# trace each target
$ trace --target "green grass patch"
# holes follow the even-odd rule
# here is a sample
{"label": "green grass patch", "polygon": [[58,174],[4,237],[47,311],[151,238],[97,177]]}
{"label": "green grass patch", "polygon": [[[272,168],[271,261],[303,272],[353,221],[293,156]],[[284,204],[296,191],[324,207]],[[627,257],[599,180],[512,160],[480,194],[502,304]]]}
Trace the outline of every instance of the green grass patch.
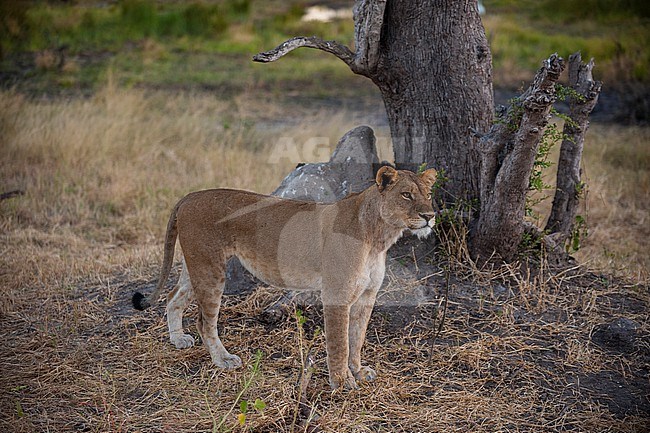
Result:
{"label": "green grass patch", "polygon": [[[153,0],[122,0],[115,3],[95,2],[0,2],[0,69],[3,73],[2,87],[17,85],[20,90],[54,93],[70,90],[94,91],[104,80],[110,68],[119,83],[127,85],[175,86],[220,89],[229,94],[252,88],[302,88],[304,97],[352,94],[360,81],[338,60],[331,56],[310,50],[298,50],[277,63],[262,66],[251,63],[252,55],[267,50],[295,35],[315,35],[354,46],[353,20],[338,20],[328,23],[303,22],[304,3],[296,1],[229,0],[157,2]],[[510,86],[528,81],[543,59],[555,51],[564,57],[581,50],[583,58],[596,58],[595,76],[610,85],[617,82],[650,82],[650,20],[645,1],[628,0],[613,2],[596,0],[576,1],[489,0],[484,2],[488,12],[483,18],[493,54],[495,84]]]}
{"label": "green grass patch", "polygon": [[650,3],[638,0],[603,1],[599,0],[551,0],[531,1],[494,0],[484,2],[488,11],[483,20],[492,50],[496,83],[515,82],[522,77],[522,72],[536,70],[544,58],[555,52],[567,59],[572,52],[580,51],[584,59],[594,58],[596,63],[594,74],[597,79],[603,80],[610,86],[616,82],[640,81],[647,83],[650,79]]}
{"label": "green grass patch", "polygon": [[3,46],[3,50],[27,49],[36,50],[64,44],[69,46],[72,51],[95,49],[116,49],[126,42],[146,38],[152,38],[161,40],[186,36],[207,39],[217,38],[227,30],[231,24],[247,20],[250,12],[250,0],[229,0],[217,3],[187,2],[164,4],[158,4],[150,0],[124,0],[110,6],[84,7],[43,3],[33,5],[18,3],[12,6],[4,5],[3,31],[8,34]]}

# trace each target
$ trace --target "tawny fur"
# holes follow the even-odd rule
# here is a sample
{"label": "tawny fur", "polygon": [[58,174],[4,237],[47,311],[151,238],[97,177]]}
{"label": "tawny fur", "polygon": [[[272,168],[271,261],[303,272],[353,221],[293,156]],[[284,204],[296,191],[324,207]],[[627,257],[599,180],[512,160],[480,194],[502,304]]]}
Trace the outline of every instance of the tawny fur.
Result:
{"label": "tawny fur", "polygon": [[184,255],[183,270],[176,286],[168,296],[167,315],[171,342],[180,349],[194,345],[194,339],[182,331],[182,313],[191,301],[195,300],[199,307],[198,329],[215,365],[225,368],[235,368],[241,365],[241,359],[225,350],[217,332],[217,322],[226,275],[226,262],[235,255],[251,273],[269,285],[298,290],[320,290],[324,310],[325,332],[330,383],[333,388],[341,387],[356,388],[356,380],[373,380],[376,375],[372,369],[361,364],[361,350],[372,309],[385,272],[386,252],[407,229],[422,237],[430,233],[435,219],[430,192],[436,177],[436,171],[430,168],[420,175],[383,166],[377,174],[376,185],[333,204],[321,204],[288,200],[243,191],[224,189],[205,190],[188,194],[174,207],[167,228],[162,272],[156,290],[146,299],[139,293],[134,296],[134,307],[144,309],[159,298],[169,276],[177,236]]}

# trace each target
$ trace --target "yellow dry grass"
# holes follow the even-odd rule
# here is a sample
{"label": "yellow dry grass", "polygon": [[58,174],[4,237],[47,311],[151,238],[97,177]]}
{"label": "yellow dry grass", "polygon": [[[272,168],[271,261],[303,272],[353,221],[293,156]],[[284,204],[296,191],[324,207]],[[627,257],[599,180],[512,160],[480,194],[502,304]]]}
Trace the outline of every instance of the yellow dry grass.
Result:
{"label": "yellow dry grass", "polygon": [[[582,171],[582,181],[586,183],[585,199],[581,203],[578,213],[586,219],[588,236],[581,240],[581,249],[573,255],[589,268],[610,274],[628,278],[632,281],[649,283],[650,279],[650,227],[648,223],[650,216],[650,127],[626,126],[596,123],[591,125],[587,133],[583,156]],[[555,164],[544,175],[545,182],[552,187],[543,194],[536,194],[535,198],[549,196],[535,207],[538,225],[542,226],[550,211],[555,180]],[[558,142],[552,150],[549,160],[557,161],[560,146]],[[557,128],[563,128],[561,122]]]}
{"label": "yellow dry grass", "polygon": [[[3,269],[12,270],[3,274],[5,292],[34,284],[63,286],[90,275],[101,275],[117,268],[133,272],[159,262],[161,241],[169,212],[176,200],[192,190],[224,186],[270,193],[298,162],[313,160],[319,153],[329,154],[330,149],[321,149],[326,143],[333,147],[338,139],[352,124],[339,115],[326,118],[311,114],[308,128],[299,121],[269,133],[256,128],[255,120],[277,116],[277,108],[249,101],[222,101],[208,94],[188,94],[176,95],[119,89],[110,84],[90,99],[30,101],[18,93],[4,92],[0,95],[0,183],[2,191],[21,190],[24,196],[0,202]],[[268,160],[282,136],[292,138],[299,153],[271,164]],[[303,148],[310,137],[319,137],[316,147]]]}
{"label": "yellow dry grass", "polygon": [[586,207],[586,215],[588,220],[589,236],[584,249],[576,257],[596,268],[627,276],[633,280],[649,282],[650,275],[650,128],[593,125],[585,149],[584,173],[588,188]]}
{"label": "yellow dry grass", "polygon": [[[270,193],[297,162],[308,162],[328,154],[342,134],[355,125],[350,113],[305,112],[297,109],[287,113],[274,105],[242,97],[235,101],[221,101],[212,95],[153,93],[120,89],[110,84],[90,99],[29,101],[18,93],[4,92],[0,96],[1,190],[24,190],[26,195],[0,203],[5,269],[12,269],[7,285],[17,287],[35,282],[64,284],[80,276],[123,264],[131,270],[136,262],[156,263],[167,214],[177,199],[193,189],[228,186]],[[577,256],[592,267],[647,281],[650,258],[648,219],[650,203],[650,128],[593,124],[589,129],[584,158],[584,178],[588,187],[587,200],[581,212],[587,219],[589,234]],[[269,164],[269,157],[288,136],[299,152],[292,158],[284,158]],[[378,130],[381,158],[390,159],[386,130]],[[543,217],[552,201],[548,198],[539,209]],[[272,121],[283,119],[279,127]]]}
{"label": "yellow dry grass", "polygon": [[[585,399],[579,378],[612,374],[630,378],[635,355],[613,356],[588,342],[591,332],[603,317],[615,316],[624,302],[648,305],[647,280],[648,152],[648,129],[592,125],[585,152],[585,174],[589,187],[587,216],[591,233],[580,254],[590,265],[625,276],[632,286],[581,280],[575,276],[524,275],[507,268],[485,279],[514,279],[518,296],[497,293],[481,280],[469,291],[460,280],[453,283],[447,324],[430,362],[429,343],[432,333],[423,325],[412,324],[397,332],[385,325],[382,313],[374,314],[365,351],[369,363],[380,370],[378,382],[351,393],[329,393],[326,379],[323,337],[315,337],[316,371],[308,389],[308,400],[320,418],[318,423],[293,425],[298,401],[295,384],[300,368],[301,352],[310,342],[298,332],[293,319],[269,328],[255,318],[277,295],[265,288],[245,299],[228,299],[223,310],[224,343],[250,366],[256,349],[264,350],[261,370],[243,397],[251,402],[260,397],[267,404],[263,412],[250,411],[244,427],[237,423],[238,406],[229,413],[250,369],[226,372],[213,369],[202,345],[180,352],[168,345],[162,306],[135,314],[127,301],[135,289],[149,290],[160,264],[162,238],[169,211],[177,199],[193,189],[223,186],[271,192],[298,161],[287,159],[269,165],[268,159],[281,137],[291,137],[298,144],[301,161],[315,158],[313,148],[301,146],[313,137],[325,137],[332,148],[340,136],[356,123],[352,113],[308,112],[298,108],[287,110],[245,97],[227,102],[206,94],[173,94],[120,89],[110,84],[90,99],[28,100],[13,91],[0,93],[0,184],[3,191],[24,190],[25,195],[0,202],[0,261],[2,346],[0,352],[0,430],[21,432],[44,431],[142,432],[214,431],[225,415],[224,431],[306,431],[315,425],[330,432],[403,431],[643,431],[649,421],[643,413],[618,418],[600,403]],[[647,313],[642,307],[630,317],[641,324],[640,334],[648,335]],[[307,311],[312,328],[318,320],[318,311]],[[385,141],[381,157],[387,160]]]}

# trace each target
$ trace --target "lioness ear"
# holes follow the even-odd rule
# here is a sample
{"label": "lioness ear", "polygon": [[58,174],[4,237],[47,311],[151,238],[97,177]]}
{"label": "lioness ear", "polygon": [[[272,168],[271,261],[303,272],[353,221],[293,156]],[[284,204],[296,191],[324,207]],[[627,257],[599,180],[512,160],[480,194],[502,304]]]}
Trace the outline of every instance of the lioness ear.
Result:
{"label": "lioness ear", "polygon": [[387,187],[392,184],[397,180],[398,174],[397,170],[389,166],[382,166],[378,171],[376,177],[376,183],[380,192],[381,192]]}
{"label": "lioness ear", "polygon": [[424,171],[420,176],[423,181],[431,187],[435,184],[437,177],[437,172],[435,169],[431,168]]}

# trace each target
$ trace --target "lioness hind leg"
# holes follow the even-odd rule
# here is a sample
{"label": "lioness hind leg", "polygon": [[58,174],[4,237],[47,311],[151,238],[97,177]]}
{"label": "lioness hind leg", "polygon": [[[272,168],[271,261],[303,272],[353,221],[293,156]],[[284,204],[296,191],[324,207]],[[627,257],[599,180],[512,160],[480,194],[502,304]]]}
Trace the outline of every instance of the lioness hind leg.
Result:
{"label": "lioness hind leg", "polygon": [[349,339],[349,366],[350,370],[356,379],[362,381],[373,381],[376,377],[376,373],[371,367],[361,365],[361,352],[365,339],[366,332],[368,324],[374,305],[378,289],[376,289],[367,289],[353,305],[350,312]]}
{"label": "lioness hind leg", "polygon": [[212,278],[202,278],[198,281],[195,281],[194,288],[199,306],[199,317],[197,325],[201,337],[211,356],[213,363],[219,367],[227,369],[232,369],[242,366],[242,361],[238,356],[231,354],[226,350],[221,341],[218,334],[217,324],[222,296],[225,283],[225,268],[223,274],[218,276],[212,276]]}
{"label": "lioness hind leg", "polygon": [[182,323],[182,319],[183,313],[193,298],[193,294],[192,287],[187,269],[184,260],[180,277],[175,287],[169,294],[166,310],[169,333],[171,342],[176,348],[181,349],[192,347],[195,342],[194,338],[190,335],[183,332]]}

